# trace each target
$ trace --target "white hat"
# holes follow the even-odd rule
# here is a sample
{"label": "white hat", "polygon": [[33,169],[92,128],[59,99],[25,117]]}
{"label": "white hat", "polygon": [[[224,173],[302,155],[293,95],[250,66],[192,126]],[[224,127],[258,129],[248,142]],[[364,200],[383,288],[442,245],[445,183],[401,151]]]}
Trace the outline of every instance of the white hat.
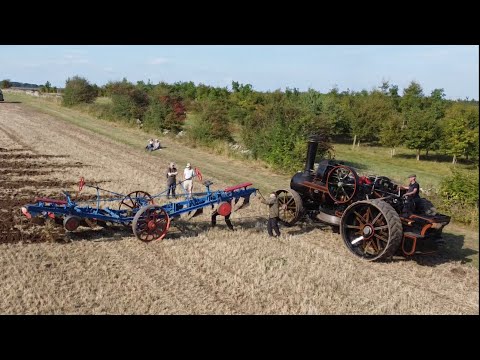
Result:
{"label": "white hat", "polygon": [[187,163],[186,167],[191,167],[191,164],[189,163]]}

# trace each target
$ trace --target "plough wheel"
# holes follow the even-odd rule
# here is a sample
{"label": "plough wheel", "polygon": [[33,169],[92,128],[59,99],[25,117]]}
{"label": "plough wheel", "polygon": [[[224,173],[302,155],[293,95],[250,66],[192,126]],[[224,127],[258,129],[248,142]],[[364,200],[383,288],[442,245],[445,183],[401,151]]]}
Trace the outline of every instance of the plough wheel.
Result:
{"label": "plough wheel", "polygon": [[225,217],[226,216],[230,215],[232,211],[232,207],[230,203],[231,202],[223,201],[218,206],[217,210],[218,214]]}
{"label": "plough wheel", "polygon": [[130,193],[120,202],[119,206],[119,210],[129,210],[137,209],[143,206],[149,205],[154,203],[152,196],[148,193],[143,191],[135,191]]}
{"label": "plough wheel", "polygon": [[158,205],[149,205],[140,209],[136,214],[132,222],[132,229],[134,234],[139,240],[147,242],[163,239],[167,233],[170,225],[170,218],[164,209]]}
{"label": "plough wheel", "polygon": [[350,201],[356,193],[357,189],[358,180],[358,176],[356,172],[352,169],[344,165],[340,165],[333,168],[329,173],[327,177],[326,184],[328,189],[328,193],[331,198],[337,203],[341,204]]}
{"label": "plough wheel", "polygon": [[372,200],[370,201],[361,201],[351,204],[344,212],[342,216],[340,228],[341,235],[347,248],[355,255],[369,261],[392,257],[399,247],[403,237],[403,228],[398,214],[391,205],[382,200]]}
{"label": "plough wheel", "polygon": [[287,226],[293,226],[300,218],[303,214],[303,204],[300,195],[296,191],[291,189],[285,190],[277,190],[276,193],[278,199],[279,211],[279,219],[281,223]]}
{"label": "plough wheel", "polygon": [[63,224],[64,228],[68,231],[72,231],[76,230],[79,226],[81,222],[81,218],[74,216],[69,215],[63,220]]}

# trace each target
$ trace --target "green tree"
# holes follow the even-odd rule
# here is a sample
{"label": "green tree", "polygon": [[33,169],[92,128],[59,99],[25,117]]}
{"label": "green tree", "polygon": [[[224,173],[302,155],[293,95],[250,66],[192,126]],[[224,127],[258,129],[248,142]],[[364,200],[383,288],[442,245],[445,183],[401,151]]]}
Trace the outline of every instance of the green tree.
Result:
{"label": "green tree", "polygon": [[444,117],[446,106],[447,108],[447,102],[445,99],[445,95],[443,87],[442,89],[434,89],[431,94],[430,98],[428,100],[428,104],[435,119],[438,120]]}
{"label": "green tree", "polygon": [[394,110],[391,102],[387,96],[378,91],[373,91],[369,96],[356,96],[352,109],[353,113],[352,130],[353,134],[357,136],[359,140],[366,141],[379,141],[379,133],[384,124],[390,122],[394,114]]}
{"label": "green tree", "polygon": [[457,202],[464,206],[469,205],[478,206],[479,196],[479,177],[478,172],[467,171],[456,168],[451,168],[452,175],[445,178],[441,181],[440,190],[441,195],[450,202]]}
{"label": "green tree", "polygon": [[70,106],[82,103],[93,103],[96,97],[96,93],[92,85],[88,81],[87,79],[77,76],[67,79],[63,97],[63,106]]}
{"label": "green tree", "polygon": [[382,94],[387,95],[390,87],[389,81],[387,81],[383,80],[381,86],[380,84],[379,88]]}
{"label": "green tree", "polygon": [[136,119],[142,119],[149,105],[149,98],[147,93],[142,89],[129,82],[124,78],[121,82],[111,82],[106,85],[108,94],[109,94],[112,100],[112,111],[114,115],[127,121],[132,122]]}
{"label": "green tree", "polygon": [[408,148],[417,150],[416,160],[420,161],[420,154],[421,150],[429,151],[430,150],[435,150],[439,148],[441,141],[441,130],[438,123],[429,110],[411,109],[409,112],[408,125],[404,128],[405,140],[405,144]]}
{"label": "green tree", "polygon": [[323,107],[322,104],[322,97],[321,93],[316,91],[316,90],[309,88],[306,93],[302,94],[301,98],[307,108],[308,109],[315,115],[320,115],[322,112]]}
{"label": "green tree", "polygon": [[446,110],[445,118],[442,125],[444,137],[445,140],[442,147],[447,153],[453,156],[452,163],[455,164],[459,156],[478,156],[479,138],[479,125],[478,121],[479,115],[478,107],[474,106],[460,104],[456,103]]}
{"label": "green tree", "polygon": [[[317,104],[318,108],[316,109],[321,109],[321,114],[328,122],[330,126],[330,134],[338,136],[346,136],[350,135],[352,124],[352,103],[350,97],[340,97],[338,93],[338,89],[334,88],[330,93],[321,97],[321,104]],[[314,115],[321,115],[318,111]]]}
{"label": "green tree", "polygon": [[189,82],[177,82],[172,85],[170,89],[171,94],[175,96],[179,97],[185,100],[191,101],[195,100],[196,96],[196,88],[195,84],[191,81]]}
{"label": "green tree", "polygon": [[401,115],[397,113],[392,113],[390,117],[384,121],[379,134],[380,142],[382,145],[390,147],[391,151],[390,152],[392,158],[395,154],[396,147],[402,144],[403,142],[402,124],[403,122]]}
{"label": "green tree", "polygon": [[236,81],[232,81],[232,91],[235,93],[240,92],[240,86],[239,82]]}
{"label": "green tree", "polygon": [[423,94],[423,90],[419,83],[412,81],[408,87],[404,89],[402,97],[400,103],[400,108],[404,116],[403,117],[404,122],[402,125],[403,127],[407,126],[410,119],[417,116],[418,111],[423,109],[423,100],[424,96]]}
{"label": "green tree", "polygon": [[195,140],[207,144],[213,141],[218,140],[233,141],[230,130],[229,124],[228,113],[225,105],[223,102],[215,101],[204,101],[202,105],[202,110],[199,114],[199,116],[190,128],[189,135]]}
{"label": "green tree", "polygon": [[5,89],[10,88],[12,85],[11,81],[8,79],[3,79],[1,83],[1,87]]}

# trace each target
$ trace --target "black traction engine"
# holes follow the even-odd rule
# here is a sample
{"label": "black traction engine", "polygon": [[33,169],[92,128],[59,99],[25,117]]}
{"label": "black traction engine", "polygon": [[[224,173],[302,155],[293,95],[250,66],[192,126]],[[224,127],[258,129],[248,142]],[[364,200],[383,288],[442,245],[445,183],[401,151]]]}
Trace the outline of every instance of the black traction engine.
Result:
{"label": "black traction engine", "polygon": [[353,168],[329,159],[322,159],[314,170],[316,152],[323,138],[316,136],[309,137],[305,169],[296,173],[291,180],[289,190],[276,190],[279,201],[280,221],[290,227],[305,216],[317,221],[330,225],[339,231],[347,248],[354,254],[368,261],[389,258],[398,252],[405,256],[436,251],[443,243],[442,230],[451,221],[449,216],[437,213],[431,202],[422,198],[412,213],[404,214],[404,191],[386,176],[359,176]]}

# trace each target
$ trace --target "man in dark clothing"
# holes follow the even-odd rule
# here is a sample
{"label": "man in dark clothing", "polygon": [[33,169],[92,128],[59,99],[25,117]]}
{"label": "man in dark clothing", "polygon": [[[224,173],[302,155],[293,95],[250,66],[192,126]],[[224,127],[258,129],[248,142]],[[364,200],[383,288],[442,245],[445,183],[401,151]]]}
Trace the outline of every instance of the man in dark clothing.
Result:
{"label": "man in dark clothing", "polygon": [[269,218],[267,228],[269,236],[274,236],[273,233],[272,229],[275,231],[276,235],[275,237],[279,237],[280,233],[278,225],[279,209],[278,204],[278,200],[275,192],[272,192],[269,197],[268,199],[261,199],[261,202],[269,206]]}
{"label": "man in dark clothing", "polygon": [[408,191],[403,195],[405,201],[402,213],[403,216],[410,216],[415,210],[420,199],[419,193],[420,189],[420,185],[416,181],[416,175],[412,173],[409,177],[409,186],[401,186],[401,189]]}
{"label": "man in dark clothing", "polygon": [[171,162],[169,168],[168,168],[166,173],[167,181],[167,199],[171,198],[170,197],[170,193],[175,199],[176,197],[175,191],[176,187],[176,176],[178,175],[178,171],[177,170],[174,162]]}

